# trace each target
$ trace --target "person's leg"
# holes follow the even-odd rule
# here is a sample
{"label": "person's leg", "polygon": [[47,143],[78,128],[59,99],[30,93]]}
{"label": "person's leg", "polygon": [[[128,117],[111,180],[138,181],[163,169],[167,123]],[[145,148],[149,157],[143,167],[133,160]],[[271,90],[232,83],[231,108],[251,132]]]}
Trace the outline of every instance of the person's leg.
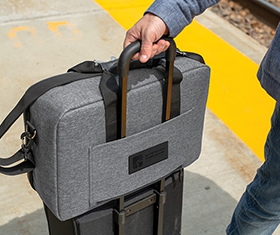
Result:
{"label": "person's leg", "polygon": [[280,222],[280,107],[277,103],[271,120],[272,122],[272,126],[267,138],[265,146],[265,161],[261,167],[257,171],[257,173],[253,181],[248,185],[235,210],[231,222],[227,228],[227,235],[271,235]]}

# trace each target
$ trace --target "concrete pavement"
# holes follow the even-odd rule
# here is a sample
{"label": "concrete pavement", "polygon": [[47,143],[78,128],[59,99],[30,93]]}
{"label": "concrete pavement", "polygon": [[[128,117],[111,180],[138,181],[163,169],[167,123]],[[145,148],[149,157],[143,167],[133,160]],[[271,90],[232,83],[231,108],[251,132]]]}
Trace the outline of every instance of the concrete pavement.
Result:
{"label": "concrete pavement", "polygon": [[[53,0],[45,1],[30,0],[26,1],[11,1],[5,0],[0,2],[0,69],[0,120],[3,120],[29,86],[41,79],[66,71],[69,67],[85,60],[108,60],[112,56],[118,56],[122,48],[122,42],[125,32],[105,11],[92,1],[88,0],[62,2]],[[201,158],[185,170],[185,175],[183,219],[182,235],[198,235],[203,234],[214,235],[225,234],[225,229],[230,220],[232,212],[247,183],[251,181],[261,161],[210,111],[207,109]],[[40,198],[31,188],[28,183],[25,175],[12,177],[0,175],[0,235],[48,235],[47,226]],[[226,40],[234,38],[235,46],[258,63],[267,49],[261,47],[234,28],[223,22],[209,11],[196,19]],[[1,156],[9,156],[19,148],[20,144],[18,137],[22,130],[22,123],[20,119],[0,142]],[[253,44],[257,49],[251,49]],[[254,50],[254,55],[250,54]],[[280,234],[279,230],[276,234]]]}

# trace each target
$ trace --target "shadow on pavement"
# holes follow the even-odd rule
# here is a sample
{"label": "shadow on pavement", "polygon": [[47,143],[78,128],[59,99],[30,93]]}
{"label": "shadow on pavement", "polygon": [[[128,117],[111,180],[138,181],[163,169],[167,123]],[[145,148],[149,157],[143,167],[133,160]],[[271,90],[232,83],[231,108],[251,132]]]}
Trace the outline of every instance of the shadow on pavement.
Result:
{"label": "shadow on pavement", "polygon": [[205,177],[195,173],[189,172],[185,170],[184,195],[183,210],[182,231],[182,235],[196,235],[200,234],[215,235],[225,234],[225,230],[227,226],[230,221],[232,214],[237,202],[232,196],[219,187],[216,183],[209,179]]}
{"label": "shadow on pavement", "polygon": [[48,235],[48,231],[47,224],[45,217],[44,210],[40,209],[30,214],[28,214],[22,217],[17,217],[12,220],[6,224],[0,226],[0,234],[3,235]]}

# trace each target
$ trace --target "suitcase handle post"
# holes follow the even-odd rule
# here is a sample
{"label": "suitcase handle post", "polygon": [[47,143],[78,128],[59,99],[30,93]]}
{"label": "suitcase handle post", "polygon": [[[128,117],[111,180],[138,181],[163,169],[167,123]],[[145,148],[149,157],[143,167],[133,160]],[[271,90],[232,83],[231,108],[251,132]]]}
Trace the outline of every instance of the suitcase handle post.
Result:
{"label": "suitcase handle post", "polygon": [[[118,61],[118,65],[119,85],[120,88],[119,93],[119,105],[118,109],[120,113],[119,118],[119,123],[118,128],[120,128],[118,132],[118,137],[123,139],[126,135],[126,118],[127,96],[127,89],[128,77],[130,61],[132,57],[135,53],[139,52],[141,48],[141,41],[136,41],[126,47],[121,54]],[[172,38],[163,38],[171,43],[165,54],[166,64],[166,72],[167,76],[165,80],[166,97],[166,101],[164,104],[164,110],[165,116],[164,121],[170,120],[171,110],[172,86],[173,79],[173,75],[174,63],[176,56],[176,44]]]}

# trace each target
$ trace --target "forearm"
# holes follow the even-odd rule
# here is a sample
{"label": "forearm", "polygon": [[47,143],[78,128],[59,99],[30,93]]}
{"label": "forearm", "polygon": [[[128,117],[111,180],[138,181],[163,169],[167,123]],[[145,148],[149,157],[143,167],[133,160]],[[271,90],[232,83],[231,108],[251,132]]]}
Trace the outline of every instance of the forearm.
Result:
{"label": "forearm", "polygon": [[191,23],[192,19],[203,12],[209,7],[219,2],[219,0],[155,0],[153,4],[149,8],[145,13],[149,12],[155,14],[163,20],[167,26],[169,30],[169,36],[174,37],[178,35],[184,28],[186,26]]}

